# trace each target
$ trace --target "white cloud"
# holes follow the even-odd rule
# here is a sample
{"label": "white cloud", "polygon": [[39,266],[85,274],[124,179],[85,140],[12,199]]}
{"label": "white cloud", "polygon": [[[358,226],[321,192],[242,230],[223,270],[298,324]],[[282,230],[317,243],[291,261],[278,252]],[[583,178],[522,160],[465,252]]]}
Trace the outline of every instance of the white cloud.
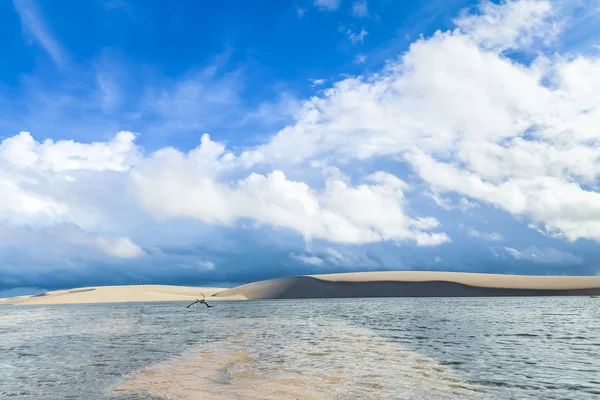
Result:
{"label": "white cloud", "polygon": [[358,0],[353,3],[352,8],[352,15],[357,17],[362,18],[369,16],[367,0]]}
{"label": "white cloud", "polygon": [[432,199],[436,205],[446,210],[450,210],[457,209],[465,213],[471,209],[479,207],[479,204],[472,202],[465,198],[460,198],[457,204],[456,204],[449,198],[441,196],[437,191],[433,190],[427,190],[423,193]]}
{"label": "white cloud", "polygon": [[345,258],[345,256],[340,252],[332,248],[327,248],[325,251],[328,256],[329,256],[330,260],[334,260],[334,263],[338,264],[340,260],[344,260]]}
{"label": "white cloud", "polygon": [[314,0],[313,2],[314,6],[322,10],[327,11],[334,11],[338,9],[340,5],[340,0]]}
{"label": "white cloud", "polygon": [[354,61],[355,63],[361,65],[359,64],[364,64],[366,62],[367,58],[365,55],[360,54],[356,56]]}
{"label": "white cloud", "polygon": [[14,168],[34,170],[50,170],[56,172],[63,172],[71,170],[118,171],[124,171],[130,168],[136,161],[139,155],[139,150],[134,143],[135,135],[130,132],[123,131],[116,134],[110,142],[96,142],[89,144],[79,143],[69,140],[62,140],[55,142],[49,138],[42,143],[35,141],[29,132],[22,132],[15,136],[3,140],[0,144],[0,162],[4,161],[6,165]]}
{"label": "white cloud", "polygon": [[478,208],[480,204],[473,202],[472,202],[465,198],[461,198],[457,207],[457,208],[463,212],[467,212],[469,210],[473,208]]}
{"label": "white cloud", "polygon": [[[337,158],[341,162],[386,156],[408,163],[419,177],[437,193],[454,192],[466,199],[461,201],[466,208],[475,200],[501,208],[516,216],[525,218],[551,235],[573,240],[584,238],[600,241],[600,194],[595,190],[600,171],[600,135],[597,127],[600,123],[600,58],[588,55],[540,55],[530,64],[521,64],[502,55],[504,49],[530,45],[531,41],[522,38],[543,36],[546,31],[554,31],[555,20],[560,19],[546,2],[524,1],[481,7],[482,14],[461,17],[462,31],[437,32],[433,37],[416,40],[404,55],[376,75],[354,77],[338,82],[321,96],[305,101],[297,123],[282,129],[268,144],[242,154],[241,159],[276,162],[289,164],[322,157]],[[489,42],[486,21],[500,21],[511,29]],[[529,17],[523,20],[520,6]]]}
{"label": "white cloud", "polygon": [[[432,217],[418,218],[409,217],[404,210],[405,202],[403,191],[409,188],[407,184],[391,174],[381,171],[363,177],[364,183],[352,186],[343,174],[327,172],[323,189],[314,189],[302,181],[289,180],[283,172],[275,170],[267,174],[251,173],[245,177],[230,181],[226,177],[231,174],[244,174],[246,161],[226,151],[224,144],[211,141],[208,135],[202,136],[201,145],[186,154],[168,147],[144,157],[134,143],[135,135],[122,131],[110,142],[86,144],[67,141],[37,143],[28,133],[21,133],[0,143],[1,182],[5,190],[0,198],[0,216],[13,223],[50,225],[70,221],[89,230],[110,228],[105,212],[114,213],[109,206],[132,207],[138,205],[153,216],[163,219],[180,217],[198,219],[210,224],[231,225],[241,219],[251,219],[257,223],[294,230],[308,239],[316,238],[345,243],[361,243],[385,241],[412,241],[420,245],[437,245],[451,240],[443,233],[429,231],[440,224]],[[100,237],[94,242],[106,255],[123,258],[135,258],[145,253],[128,238],[110,239]],[[102,184],[110,176],[117,177],[106,186]],[[125,221],[113,221],[122,225]]]}
{"label": "white cloud", "polygon": [[326,83],[326,80],[324,79],[312,79],[311,82],[311,87],[314,87],[322,85]]}
{"label": "white cloud", "polygon": [[505,247],[505,251],[514,258],[517,259],[521,259],[523,256],[521,252],[513,248],[507,247]]}
{"label": "white cloud", "polygon": [[27,221],[32,217],[43,220],[52,220],[68,214],[69,209],[68,205],[54,200],[43,194],[21,188],[19,185],[0,174],[0,193],[2,193],[0,203],[0,215],[6,220],[14,222]]}
{"label": "white cloud", "polygon": [[342,27],[340,29],[341,33],[342,32],[346,35],[350,42],[354,45],[363,43],[365,38],[368,34],[368,32],[363,28],[357,33],[354,32],[350,29],[346,29]]}
{"label": "white cloud", "polygon": [[484,47],[498,51],[514,48],[522,48],[530,46],[535,39],[542,39],[547,42],[553,39],[558,33],[556,24],[549,24],[547,19],[551,16],[552,4],[546,0],[524,0],[518,1],[508,0],[497,4],[490,1],[482,1],[479,6],[480,15],[466,14],[455,20],[455,25],[470,38]]}
{"label": "white cloud", "polygon": [[118,237],[86,232],[76,225],[71,223],[60,223],[51,225],[34,227],[27,225],[2,223],[0,227],[1,246],[20,250],[25,255],[37,254],[41,257],[66,259],[84,249],[97,258],[108,257],[124,259],[135,259],[147,255],[144,251],[128,237]]}
{"label": "white cloud", "polygon": [[135,259],[146,255],[146,253],[137,245],[131,241],[131,239],[123,237],[111,240],[106,238],[101,237],[97,239],[97,243],[100,249],[108,256],[127,259]]}
{"label": "white cloud", "polygon": [[66,55],[60,44],[54,39],[42,16],[40,14],[38,8],[33,0],[13,0],[13,4],[20,17],[23,28],[25,32],[40,44],[52,59],[57,66],[62,67],[66,61]]}
{"label": "white cloud", "polygon": [[[383,266],[381,262],[375,260],[359,249],[349,249],[343,253],[340,251],[329,247],[324,249],[324,253],[320,256],[330,264],[347,268],[375,268]],[[396,267],[399,265],[398,260],[395,260],[393,265]]]}
{"label": "white cloud", "polygon": [[288,180],[282,171],[276,170],[265,175],[253,173],[243,179],[227,182],[220,182],[219,174],[238,165],[241,160],[226,152],[223,145],[213,142],[205,135],[200,146],[187,154],[171,149],[162,150],[150,156],[131,173],[132,181],[137,200],[141,207],[158,218],[186,217],[199,219],[207,223],[230,225],[242,218],[249,218],[259,223],[296,230],[307,239],[318,238],[345,243],[362,243],[386,240],[411,240],[424,245],[440,244],[450,240],[444,233],[425,233],[439,224],[433,218],[415,219],[408,217],[404,211],[405,198],[403,192],[408,185],[396,177],[381,171],[365,177],[366,183],[352,187],[343,179],[333,176],[327,177],[324,188],[316,191],[303,182]]}
{"label": "white cloud", "polygon": [[496,232],[480,232],[473,228],[468,228],[466,231],[468,236],[472,238],[483,239],[481,240],[492,241],[502,241],[504,237],[500,234]]}
{"label": "white cloud", "polygon": [[119,132],[111,141],[86,144],[69,141],[53,141],[48,139],[42,143],[36,142],[28,132],[23,132],[0,142],[0,185],[2,189],[0,199],[0,218],[13,223],[41,223],[46,224],[64,221],[70,221],[85,225],[84,220],[89,220],[94,213],[82,199],[71,197],[80,187],[79,177],[89,186],[95,186],[95,190],[89,190],[90,198],[96,190],[103,191],[111,189],[96,186],[102,179],[93,182],[88,174],[94,172],[124,172],[134,165],[140,155],[139,149],[134,143],[135,135],[129,132]]}
{"label": "white cloud", "polygon": [[[480,14],[458,18],[459,30],[443,32],[415,41],[407,52],[376,74],[353,77],[337,82],[321,94],[308,99],[292,112],[295,120],[262,145],[234,151],[204,135],[198,147],[186,153],[167,147],[146,155],[135,145],[135,135],[123,131],[110,141],[87,144],[70,141],[35,141],[27,132],[16,135],[0,143],[0,218],[13,224],[39,226],[73,222],[90,234],[86,245],[108,254],[133,257],[143,252],[123,226],[141,230],[150,217],[160,220],[187,218],[228,227],[244,220],[292,230],[306,238],[353,244],[389,241],[434,245],[451,241],[445,233],[431,231],[439,228],[437,218],[415,215],[404,194],[409,184],[384,170],[367,176],[361,171],[348,178],[338,168],[352,167],[364,160],[386,157],[412,169],[420,187],[426,186],[441,208],[468,210],[481,203],[500,208],[557,237],[600,239],[600,194],[596,191],[600,170],[600,58],[587,55],[540,55],[529,65],[506,58],[504,50],[532,47],[545,32],[555,32],[552,8],[539,13],[546,2],[515,2],[480,7]],[[233,76],[216,79],[213,67],[164,89],[150,89],[146,94],[145,113],[162,118],[157,129],[169,132],[182,128],[197,130],[215,107],[223,108],[240,101]],[[558,254],[538,249],[516,250],[519,254],[546,260]],[[303,178],[306,165],[324,166],[324,177],[311,180]],[[314,256],[328,262],[346,265],[350,256],[332,253]],[[488,34],[489,22],[504,24],[498,37]],[[458,204],[445,200],[449,192],[459,199]]]}
{"label": "white cloud", "polygon": [[118,83],[107,74],[100,71],[96,73],[96,79],[101,107],[104,112],[109,112],[115,110],[120,104],[122,100],[122,96],[121,89]]}
{"label": "white cloud", "polygon": [[240,93],[244,87],[244,80],[240,70],[228,71],[224,68],[232,52],[228,50],[216,57],[211,64],[204,68],[188,74],[182,78],[172,80],[163,78],[161,82],[156,82],[145,89],[138,112],[146,118],[152,118],[156,121],[153,128],[153,133],[162,135],[182,131],[196,131],[215,123],[224,124],[225,119],[237,113],[240,102]]}
{"label": "white cloud", "polygon": [[436,205],[446,210],[450,210],[454,208],[453,204],[451,199],[443,197],[438,192],[434,191],[425,191],[424,194],[432,199]]}
{"label": "white cloud", "polygon": [[209,261],[199,261],[198,264],[201,269],[208,270],[213,270],[217,267],[216,266],[213,262]]}
{"label": "white cloud", "polygon": [[583,263],[583,259],[570,253],[561,251],[553,248],[539,248],[535,246],[531,246],[522,251],[513,248],[507,247],[504,248],[508,255],[518,260],[525,260],[538,263],[551,264],[563,264],[574,265]]}
{"label": "white cloud", "polygon": [[320,266],[324,264],[324,260],[314,255],[298,254],[291,253],[289,258],[292,258],[305,264],[310,265]]}

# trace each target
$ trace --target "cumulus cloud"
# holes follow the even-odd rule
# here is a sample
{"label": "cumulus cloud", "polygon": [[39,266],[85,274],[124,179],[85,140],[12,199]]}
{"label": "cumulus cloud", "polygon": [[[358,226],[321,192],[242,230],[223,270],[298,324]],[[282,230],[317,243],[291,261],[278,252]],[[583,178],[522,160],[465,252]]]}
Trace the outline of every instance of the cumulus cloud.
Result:
{"label": "cumulus cloud", "polygon": [[[419,177],[439,194],[454,192],[470,201],[474,200],[501,208],[544,229],[548,234],[570,240],[585,238],[600,241],[600,196],[595,189],[600,170],[600,138],[597,127],[600,122],[600,60],[597,56],[541,54],[530,63],[521,63],[503,56],[504,49],[525,46],[531,41],[516,38],[544,36],[555,24],[552,4],[544,1],[511,2],[494,5],[483,5],[476,14],[465,14],[456,21],[463,29],[436,33],[432,37],[417,39],[406,53],[375,75],[354,77],[338,82],[321,96],[306,101],[296,124],[287,127],[261,148],[247,152],[243,157],[256,160],[279,160],[291,163],[326,156],[346,160],[359,160],[387,156],[409,165]],[[490,44],[486,21],[502,22],[509,29]]]}
{"label": "cumulus cloud", "polygon": [[[202,136],[199,146],[187,152],[168,147],[146,154],[135,144],[136,134],[121,131],[111,140],[87,144],[66,140],[38,142],[26,131],[4,140],[0,145],[0,218],[4,225],[50,229],[70,223],[83,232],[76,235],[55,235],[68,247],[87,248],[106,257],[130,259],[144,256],[147,246],[130,233],[142,232],[148,222],[191,221],[230,227],[249,222],[297,233],[308,242],[314,239],[351,245],[390,241],[427,246],[451,242],[437,218],[421,214],[407,198],[408,191],[424,189],[441,209],[469,210],[482,203],[505,211],[547,234],[569,240],[584,238],[600,241],[600,194],[596,188],[600,172],[600,57],[588,54],[560,54],[541,51],[530,61],[508,58],[507,50],[528,50],[560,33],[556,9],[547,1],[522,0],[483,5],[456,18],[456,29],[417,39],[408,50],[377,73],[346,78],[293,108],[293,122],[256,147],[238,149]],[[207,69],[165,90],[148,89],[142,111],[160,121],[158,128],[170,132],[182,129],[197,130],[210,113],[196,113],[202,105],[224,108],[240,100],[233,75],[214,80],[215,69]],[[310,256],[334,265],[364,265],[369,262],[332,249]],[[546,249],[504,250],[513,258],[525,260],[560,259],[559,254]],[[331,165],[329,172],[317,178],[304,179],[308,165]],[[387,161],[368,171],[358,168],[363,161]],[[339,7],[339,1],[318,1],[314,4],[331,10]],[[414,175],[407,178],[382,166],[391,164]],[[494,240],[494,233],[477,232],[479,239]],[[75,244],[64,237],[85,236]],[[357,43],[364,39],[365,33],[354,34]],[[211,264],[197,264],[209,270]]]}
{"label": "cumulus cloud", "polygon": [[208,135],[204,135],[200,146],[186,154],[173,149],[165,149],[151,155],[130,173],[138,204],[157,218],[185,217],[198,219],[211,224],[231,225],[241,219],[250,219],[262,224],[291,229],[301,234],[308,240],[316,238],[345,243],[366,243],[386,240],[413,241],[420,245],[435,245],[451,241],[445,233],[424,232],[437,227],[439,223],[433,218],[410,218],[404,210],[406,183],[391,174],[382,171],[366,176],[363,184],[352,186],[343,179],[333,176],[327,178],[322,189],[313,189],[304,182],[289,180],[281,170],[275,170],[267,174],[252,173],[244,178],[231,181],[220,181],[219,176],[239,164],[240,159],[225,150],[224,145],[211,141]]}
{"label": "cumulus cloud", "polygon": [[79,143],[68,140],[54,141],[47,139],[42,143],[36,142],[28,132],[22,132],[0,142],[0,185],[3,190],[0,199],[0,218],[16,223],[41,222],[48,223],[64,221],[83,222],[82,220],[73,220],[80,210],[87,208],[90,204],[78,204],[82,199],[68,197],[72,192],[69,188],[76,188],[79,183],[75,177],[79,176],[89,183],[89,173],[110,173],[127,171],[139,158],[139,149],[134,143],[135,135],[130,132],[120,132],[109,142]]}
{"label": "cumulus cloud", "polygon": [[543,0],[529,0],[513,1],[509,0],[494,4],[490,1],[482,1],[479,5],[479,14],[465,14],[454,21],[459,29],[483,47],[497,51],[515,48],[524,48],[532,45],[535,39],[541,39],[547,43],[553,39],[559,33],[557,23],[549,24],[548,20],[552,15],[552,7],[549,1]]}
{"label": "cumulus cloud", "polygon": [[3,140],[0,144],[0,160],[5,161],[5,165],[19,169],[38,170],[50,170],[54,172],[63,172],[71,170],[116,171],[125,171],[135,162],[138,155],[138,148],[134,145],[135,135],[130,132],[123,131],[116,134],[110,142],[96,142],[89,144],[75,142],[71,140],[62,140],[55,142],[49,138],[42,143],[35,141],[29,132],[22,132],[15,136]]}
{"label": "cumulus cloud", "polygon": [[[297,232],[307,240],[317,239],[354,244],[384,241],[408,241],[423,245],[437,245],[451,240],[443,232],[432,232],[440,224],[432,217],[409,216],[405,209],[404,191],[409,188],[405,182],[386,172],[381,171],[362,176],[360,184],[352,185],[342,173],[328,172],[323,187],[314,188],[303,181],[289,179],[281,170],[275,169],[267,173],[248,172],[249,160],[227,151],[225,144],[212,141],[208,135],[203,135],[200,146],[186,153],[169,147],[146,155],[135,144],[135,134],[123,131],[107,142],[81,143],[70,141],[37,141],[26,131],[0,142],[0,214],[1,226],[34,227],[20,231],[39,238],[49,237],[47,233],[57,230],[51,241],[54,245],[40,248],[50,252],[57,248],[73,249],[74,254],[86,249],[91,253],[111,258],[131,260],[146,256],[146,252],[125,231],[137,234],[154,218],[160,221],[177,218],[195,219],[208,224],[230,226],[244,220]],[[216,267],[211,261],[199,263],[200,269],[211,270]],[[20,247],[19,243],[33,243],[24,239],[10,244],[14,248]]]}

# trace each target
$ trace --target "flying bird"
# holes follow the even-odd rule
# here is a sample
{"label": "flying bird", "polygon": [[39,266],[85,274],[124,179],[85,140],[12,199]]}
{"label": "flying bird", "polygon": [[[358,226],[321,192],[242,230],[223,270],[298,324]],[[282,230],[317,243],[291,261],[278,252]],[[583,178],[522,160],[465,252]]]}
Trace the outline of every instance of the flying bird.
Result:
{"label": "flying bird", "polygon": [[203,304],[207,306],[209,308],[214,307],[214,305],[211,305],[206,302],[205,297],[202,292],[201,294],[203,298],[202,300],[198,299],[194,302],[190,304],[185,308],[188,308],[192,306],[192,305],[199,304]]}

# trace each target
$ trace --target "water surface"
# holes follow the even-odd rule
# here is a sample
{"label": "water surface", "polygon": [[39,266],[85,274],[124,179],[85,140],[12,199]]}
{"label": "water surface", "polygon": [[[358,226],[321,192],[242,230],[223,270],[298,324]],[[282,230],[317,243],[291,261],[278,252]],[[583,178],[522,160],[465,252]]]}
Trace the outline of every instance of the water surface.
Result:
{"label": "water surface", "polygon": [[583,297],[567,298],[429,298],[282,300],[218,303],[211,309],[200,307],[188,309],[182,303],[165,303],[6,307],[0,308],[0,398],[39,399],[95,399],[208,398],[265,399],[273,398],[330,399],[600,399],[600,300]]}

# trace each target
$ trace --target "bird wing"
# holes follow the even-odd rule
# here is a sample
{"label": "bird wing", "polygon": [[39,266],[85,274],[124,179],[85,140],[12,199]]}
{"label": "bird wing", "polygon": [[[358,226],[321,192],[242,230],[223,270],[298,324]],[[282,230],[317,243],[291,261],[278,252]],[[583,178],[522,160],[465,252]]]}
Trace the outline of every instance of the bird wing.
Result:
{"label": "bird wing", "polygon": [[197,300],[187,306],[186,308],[188,308],[193,305],[200,302],[200,300]]}

